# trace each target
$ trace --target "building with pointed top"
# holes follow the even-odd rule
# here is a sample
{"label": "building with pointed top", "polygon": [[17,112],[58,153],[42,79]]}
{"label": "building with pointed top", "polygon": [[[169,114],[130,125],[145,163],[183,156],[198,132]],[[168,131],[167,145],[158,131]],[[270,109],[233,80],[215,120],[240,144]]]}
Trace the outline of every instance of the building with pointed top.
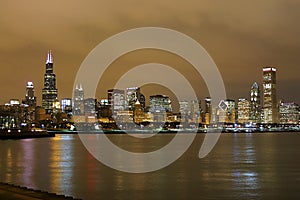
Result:
{"label": "building with pointed top", "polygon": [[53,103],[57,101],[57,96],[58,92],[56,86],[56,76],[53,72],[53,58],[51,50],[49,51],[48,52],[46,62],[46,72],[44,76],[44,87],[42,91],[42,106],[46,111],[47,114],[51,114],[53,111]]}
{"label": "building with pointed top", "polygon": [[255,82],[254,82],[250,90],[250,121],[254,123],[260,123],[261,119],[261,105],[260,94],[260,90],[259,85]]}
{"label": "building with pointed top", "polygon": [[83,115],[84,113],[84,92],[83,88],[81,84],[80,85],[76,84],[73,96],[73,114],[76,115]]}

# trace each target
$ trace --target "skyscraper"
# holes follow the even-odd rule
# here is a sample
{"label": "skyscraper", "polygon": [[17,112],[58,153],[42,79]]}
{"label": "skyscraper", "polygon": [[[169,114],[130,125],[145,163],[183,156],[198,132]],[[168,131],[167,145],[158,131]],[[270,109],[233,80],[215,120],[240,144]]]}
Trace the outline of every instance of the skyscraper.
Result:
{"label": "skyscraper", "polygon": [[56,80],[56,76],[53,72],[53,59],[51,51],[49,51],[47,55],[46,66],[46,72],[44,76],[44,87],[42,91],[42,106],[44,109],[45,107],[46,113],[51,114],[53,111],[53,102],[57,101],[57,97]]}
{"label": "skyscraper", "polygon": [[131,87],[126,89],[126,109],[130,110],[134,110],[135,102],[136,104],[137,100],[140,102],[142,110],[146,109],[145,108],[145,96],[140,92],[140,88],[138,87]]}
{"label": "skyscraper", "polygon": [[250,102],[246,99],[242,98],[238,100],[238,122],[241,123],[245,123],[249,122],[250,114]]}
{"label": "skyscraper", "polygon": [[276,84],[276,68],[272,67],[264,67],[263,70],[263,114],[264,118],[263,122],[266,123],[278,123],[278,107],[277,103]]}
{"label": "skyscraper", "polygon": [[210,97],[206,97],[205,100],[205,107],[204,122],[205,124],[209,124],[211,123],[212,113],[212,99]]}
{"label": "skyscraper", "polygon": [[167,113],[172,111],[171,101],[169,97],[164,95],[154,95],[150,96],[150,107],[149,111],[153,114],[153,118],[154,122],[165,122],[167,118]]}
{"label": "skyscraper", "polygon": [[79,86],[77,85],[75,86],[73,101],[73,114],[76,115],[83,115],[84,113],[84,91],[81,84]]}
{"label": "skyscraper", "polygon": [[27,105],[31,107],[36,107],[36,97],[34,95],[34,87],[33,82],[27,82],[26,89],[26,93],[25,98],[22,103]]}
{"label": "skyscraper", "polygon": [[111,109],[113,115],[117,115],[115,114],[118,113],[116,112],[125,110],[125,91],[123,90],[115,89],[111,89],[109,90],[108,91],[108,103]]}
{"label": "skyscraper", "polygon": [[251,88],[250,93],[250,121],[255,123],[259,123],[261,119],[261,107],[260,94],[260,90],[259,85],[255,82],[254,82]]}

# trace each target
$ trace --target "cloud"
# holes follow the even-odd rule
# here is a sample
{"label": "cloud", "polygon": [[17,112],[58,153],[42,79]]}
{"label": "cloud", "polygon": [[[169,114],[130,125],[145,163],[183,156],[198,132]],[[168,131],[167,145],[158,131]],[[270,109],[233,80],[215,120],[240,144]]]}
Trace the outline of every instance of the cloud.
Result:
{"label": "cloud", "polygon": [[[189,0],[185,1],[175,0],[160,0],[145,1],[129,0],[125,1],[117,0],[108,1],[90,0],[85,1],[63,0],[54,0],[50,1],[42,0],[13,1],[3,0],[0,9],[0,60],[3,64],[0,80],[0,85],[7,84],[3,81],[10,81],[10,86],[0,88],[0,92],[10,96],[20,98],[24,96],[24,89],[15,87],[16,81],[20,81],[17,86],[23,85],[28,77],[36,83],[39,99],[43,83],[44,63],[45,55],[48,49],[53,49],[60,97],[71,96],[72,84],[76,71],[87,54],[100,42],[114,34],[132,28],[146,26],[158,26],[170,28],[180,31],[192,37],[205,47],[218,65],[231,95],[247,95],[247,87],[243,93],[237,83],[249,84],[261,78],[261,67],[265,65],[277,65],[283,76],[279,78],[283,80],[293,78],[296,84],[300,82],[296,72],[300,63],[298,58],[300,41],[299,37],[300,29],[298,22],[300,15],[298,2],[291,0],[238,1],[234,0],[221,1],[211,0]],[[13,80],[6,80],[10,74],[14,74]],[[288,98],[296,96],[285,93]],[[17,70],[25,67],[28,70]]]}

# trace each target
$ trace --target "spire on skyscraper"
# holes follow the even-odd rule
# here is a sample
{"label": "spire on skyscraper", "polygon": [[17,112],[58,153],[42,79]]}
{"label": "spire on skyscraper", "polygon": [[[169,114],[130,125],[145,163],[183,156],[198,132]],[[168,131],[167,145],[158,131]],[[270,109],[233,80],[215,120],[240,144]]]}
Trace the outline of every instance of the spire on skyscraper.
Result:
{"label": "spire on skyscraper", "polygon": [[259,88],[259,87],[257,83],[258,82],[254,82],[251,88]]}
{"label": "spire on skyscraper", "polygon": [[46,64],[51,63],[53,63],[53,59],[51,50],[49,50],[47,56]]}

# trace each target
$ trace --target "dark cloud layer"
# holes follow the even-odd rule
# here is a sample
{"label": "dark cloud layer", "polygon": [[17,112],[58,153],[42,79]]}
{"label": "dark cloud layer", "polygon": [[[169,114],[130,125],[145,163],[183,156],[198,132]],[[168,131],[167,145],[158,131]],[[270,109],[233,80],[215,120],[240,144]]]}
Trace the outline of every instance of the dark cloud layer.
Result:
{"label": "dark cloud layer", "polygon": [[[37,96],[40,100],[43,79],[45,59],[48,49],[52,49],[54,55],[55,69],[60,98],[71,96],[74,78],[81,63],[90,51],[100,42],[118,32],[137,27],[150,26],[157,26],[175,29],[189,35],[205,47],[218,66],[224,80],[228,96],[232,98],[247,97],[249,88],[254,81],[261,82],[261,68],[266,65],[277,66],[278,72],[279,96],[285,99],[300,102],[300,96],[297,91],[300,80],[298,76],[300,61],[299,53],[300,41],[299,37],[300,31],[298,20],[300,16],[300,3],[293,0],[268,0],[260,1],[228,0],[224,1],[208,0],[189,0],[185,1],[175,0],[153,1],[121,0],[104,1],[96,0],[79,1],[71,0],[34,0],[20,1],[2,0],[0,10],[0,61],[1,65],[0,82],[0,103],[4,103],[11,98],[22,98],[25,94],[25,85],[27,80],[31,80],[35,83]],[[122,62],[117,62],[116,67],[128,66],[132,63],[143,62],[143,57],[130,56]],[[101,91],[105,91],[109,84],[99,86]],[[139,61],[131,61],[135,58]],[[114,75],[114,69],[110,75]]]}

